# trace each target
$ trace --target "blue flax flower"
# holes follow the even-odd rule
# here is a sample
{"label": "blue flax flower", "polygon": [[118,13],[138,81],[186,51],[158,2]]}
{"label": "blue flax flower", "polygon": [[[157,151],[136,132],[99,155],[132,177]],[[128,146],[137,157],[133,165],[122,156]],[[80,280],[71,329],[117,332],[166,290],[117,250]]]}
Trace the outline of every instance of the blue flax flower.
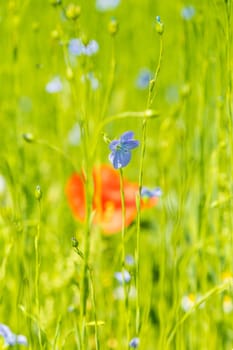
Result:
{"label": "blue flax flower", "polygon": [[47,90],[45,91],[51,94],[60,92],[62,90],[63,86],[61,79],[59,76],[55,76],[53,79],[48,82],[45,89]]}
{"label": "blue flax flower", "polygon": [[182,8],[181,12],[181,16],[184,20],[188,21],[192,19],[195,15],[196,11],[194,7],[192,5],[188,5],[188,6]]}
{"label": "blue flax flower", "polygon": [[97,10],[101,11],[105,11],[110,10],[115,8],[119,5],[120,1],[121,0],[96,0],[96,6]]}
{"label": "blue flax flower", "polygon": [[121,284],[130,282],[131,278],[131,277],[130,273],[126,270],[122,271],[124,272],[116,272],[114,275],[117,281]]}
{"label": "blue flax flower", "polygon": [[72,55],[77,56],[85,55],[87,56],[91,56],[96,53],[97,53],[99,49],[99,45],[96,40],[91,40],[86,44],[83,43],[81,39],[74,38],[69,41],[69,51]]}
{"label": "blue flax flower", "polygon": [[162,191],[159,187],[152,189],[152,190],[146,187],[142,187],[141,192],[141,197],[144,198],[148,199],[151,198],[156,197],[160,197],[162,195]]}
{"label": "blue flax flower", "polygon": [[28,345],[26,337],[22,335],[17,335],[12,332],[9,327],[3,324],[0,324],[0,336],[2,336],[5,342],[5,345],[8,346],[12,346],[18,344],[24,345],[26,346]]}
{"label": "blue flax flower", "polygon": [[114,140],[110,143],[109,147],[112,152],[110,153],[109,158],[110,161],[113,165],[115,169],[118,169],[127,166],[131,159],[131,150],[137,147],[138,147],[139,143],[138,141],[133,139],[134,134],[132,131],[128,131],[124,133],[123,133],[119,140]]}
{"label": "blue flax flower", "polygon": [[142,68],[139,72],[138,76],[136,80],[136,87],[141,90],[148,88],[150,80],[153,78],[153,75],[151,71],[150,70],[146,68]]}
{"label": "blue flax flower", "polygon": [[140,342],[139,338],[135,337],[134,338],[133,337],[129,343],[129,347],[133,348],[137,348],[138,347]]}

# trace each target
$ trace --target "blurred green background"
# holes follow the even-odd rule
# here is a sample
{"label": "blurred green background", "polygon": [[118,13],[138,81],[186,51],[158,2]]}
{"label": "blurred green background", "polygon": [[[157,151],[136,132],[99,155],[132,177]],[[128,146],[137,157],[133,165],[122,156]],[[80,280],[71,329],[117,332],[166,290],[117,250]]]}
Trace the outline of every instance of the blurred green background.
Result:
{"label": "blurred green background", "polygon": [[[127,111],[145,111],[148,94],[148,84],[139,85],[140,71],[145,70],[152,77],[159,62],[160,36],[155,29],[155,19],[158,14],[164,24],[162,65],[155,87],[156,93],[152,108],[159,112],[159,117],[148,121],[144,170],[144,183],[151,187],[160,186],[163,194],[158,206],[142,214],[140,268],[142,322],[140,340],[140,349],[200,349],[231,349],[233,345],[232,310],[232,242],[233,238],[232,167],[233,162],[232,105],[232,0],[183,1],[123,0],[114,8],[101,12],[92,0],[72,1],[82,9],[78,20],[67,19],[68,0],[56,7],[46,0],[37,1],[7,0],[0,3],[0,45],[1,49],[0,74],[0,146],[0,209],[0,322],[7,324],[16,332],[27,336],[30,349],[80,349],[77,327],[79,316],[79,283],[82,261],[73,250],[71,240],[75,234],[82,245],[83,226],[74,219],[67,203],[65,188],[69,176],[75,171],[80,171],[84,163],[80,125],[85,114],[89,128],[89,153],[97,145],[95,163],[108,163],[108,145],[103,141],[102,130],[112,140],[128,129],[134,131],[136,139],[141,140],[142,119],[132,117],[110,121],[96,134],[102,119]],[[91,261],[94,272],[97,318],[105,323],[99,329],[101,349],[128,349],[122,321],[123,302],[114,296],[114,271],[120,271],[120,234],[105,238],[98,230],[91,235]],[[76,57],[69,53],[68,45],[71,38],[97,41],[100,49],[91,57]],[[38,268],[35,259],[35,239],[39,225],[40,230],[39,253],[39,287],[40,315],[36,315],[35,296],[35,274]],[[132,161],[123,174],[129,179],[137,182],[140,151],[135,149]],[[128,229],[127,253],[134,255],[135,239],[135,223]],[[47,84],[57,75],[62,83],[62,90],[51,94],[46,91]],[[109,32],[109,23],[115,18],[120,28],[114,37]],[[133,317],[135,309],[133,296],[129,306],[132,337],[134,336]],[[94,328],[90,325],[87,349],[94,349]],[[40,206],[33,193],[37,185],[41,187],[43,194]],[[93,88],[89,80],[83,77],[90,73],[98,87]],[[39,343],[37,329],[41,329],[43,348]],[[93,312],[90,300],[89,318],[93,322]],[[226,275],[230,283],[222,286],[226,279]],[[184,297],[188,303],[184,308]]]}

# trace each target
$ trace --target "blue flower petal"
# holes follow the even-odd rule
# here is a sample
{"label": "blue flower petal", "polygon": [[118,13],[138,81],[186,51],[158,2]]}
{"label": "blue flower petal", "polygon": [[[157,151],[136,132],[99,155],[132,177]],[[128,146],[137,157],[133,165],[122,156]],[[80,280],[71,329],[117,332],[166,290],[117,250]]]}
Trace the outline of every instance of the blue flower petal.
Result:
{"label": "blue flower petal", "polygon": [[128,141],[124,141],[122,145],[124,149],[130,150],[135,148],[138,147],[139,143],[137,140],[130,140]]}
{"label": "blue flower petal", "polygon": [[23,345],[27,346],[28,345],[27,338],[23,335],[17,335],[16,338],[17,343]]}
{"label": "blue flower petal", "polygon": [[91,40],[86,47],[86,48],[85,52],[87,56],[90,56],[98,52],[99,48],[99,44],[94,40]]}
{"label": "blue flower petal", "polygon": [[0,324],[0,336],[2,336],[4,338],[6,345],[14,345],[15,343],[15,341],[16,337],[14,333],[13,334],[9,327],[3,324]]}
{"label": "blue flower petal", "polygon": [[135,134],[131,131],[126,131],[128,132],[123,133],[119,139],[118,140],[114,140],[110,143],[109,147],[112,152],[109,156],[109,160],[113,165],[115,169],[118,169],[124,167],[130,162],[131,158],[131,153],[130,151],[135,148],[139,145],[138,141],[133,139],[134,135]]}
{"label": "blue flower petal", "polygon": [[81,40],[79,39],[71,39],[69,43],[69,52],[74,55],[77,56],[81,56],[83,53],[84,55],[85,47]]}
{"label": "blue flower petal", "polygon": [[129,344],[129,347],[133,348],[137,348],[140,342],[139,338],[135,337],[136,338],[132,338]]}
{"label": "blue flower petal", "polygon": [[184,20],[188,21],[192,19],[195,16],[196,12],[195,8],[191,5],[188,6],[184,7],[183,7],[181,11],[181,16]]}
{"label": "blue flower petal", "polygon": [[123,133],[121,137],[120,136],[120,141],[123,142],[127,141],[132,139],[134,135],[134,132],[130,131],[126,131],[128,132]]}
{"label": "blue flower petal", "polygon": [[75,38],[76,39],[71,39],[69,42],[69,46],[68,48],[70,53],[75,56],[79,56],[84,55],[91,56],[99,51],[99,44],[94,40],[88,41],[90,42],[86,45],[85,46],[81,39]]}
{"label": "blue flower petal", "polygon": [[142,90],[146,89],[149,85],[149,83],[153,76],[152,72],[148,69],[146,68],[142,68],[140,71],[136,81],[136,85],[138,89]]}
{"label": "blue flower petal", "polygon": [[2,336],[3,337],[5,341],[5,345],[13,346],[17,344],[28,345],[26,336],[21,335],[17,335],[12,332],[9,327],[3,324],[0,324],[0,336]]}
{"label": "blue flower petal", "polygon": [[45,86],[46,92],[47,92],[51,94],[59,92],[62,90],[63,86],[62,82],[59,76],[55,76],[52,80],[47,83],[46,88]]}
{"label": "blue flower petal", "polygon": [[101,11],[105,11],[110,10],[115,8],[119,5],[120,1],[121,0],[96,0],[96,6],[97,10]]}
{"label": "blue flower petal", "polygon": [[121,143],[117,140],[113,140],[109,145],[110,150],[112,150],[112,151],[116,150],[117,146],[121,145],[119,144]]}
{"label": "blue flower petal", "polygon": [[119,169],[126,166],[130,161],[131,157],[131,153],[129,151],[121,150],[123,149],[115,151],[114,151],[109,155],[109,159],[113,165],[115,169]]}
{"label": "blue flower petal", "polygon": [[141,192],[141,197],[146,198],[160,197],[162,195],[162,191],[159,187],[152,189],[152,190],[146,187],[142,187]]}
{"label": "blue flower petal", "polygon": [[130,273],[126,270],[122,271],[124,272],[116,272],[114,275],[117,281],[121,284],[130,282],[131,278],[131,277]]}

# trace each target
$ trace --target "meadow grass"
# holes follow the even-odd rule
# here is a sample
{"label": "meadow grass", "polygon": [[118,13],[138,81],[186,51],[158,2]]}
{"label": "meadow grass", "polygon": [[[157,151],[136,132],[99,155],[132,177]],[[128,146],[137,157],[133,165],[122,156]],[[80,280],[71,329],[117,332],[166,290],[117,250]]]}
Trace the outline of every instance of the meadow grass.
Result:
{"label": "meadow grass", "polygon": [[[98,10],[95,0],[63,1],[6,0],[0,3],[1,45],[0,82],[0,114],[1,128],[0,175],[0,323],[9,326],[13,333],[26,335],[29,349],[49,350],[92,349],[199,350],[216,349],[231,350],[233,346],[233,296],[232,292],[233,264],[233,187],[232,0],[183,1],[123,0],[114,8],[103,11]],[[131,129],[140,146],[132,151],[132,158],[126,168],[118,170],[121,183],[122,226],[117,233],[107,234],[95,223],[92,203],[94,198],[93,169],[96,165],[109,164],[109,143]],[[139,185],[139,194],[143,186],[151,188],[160,187],[163,193],[156,206],[143,210],[140,193],[135,199],[138,214],[128,227],[126,223],[125,193],[123,185],[125,178]],[[86,216],[83,223],[73,217],[65,192],[68,180],[74,172],[83,173],[85,177]],[[81,39],[86,49],[93,39],[99,45],[97,51],[76,56],[70,53],[69,44],[72,38]],[[160,32],[160,28],[155,16],[160,16],[165,32]],[[0,330],[0,350],[6,346]],[[16,344],[12,348],[24,349],[24,345]],[[144,81],[138,80],[143,71]],[[95,44],[88,49],[95,51]]]}

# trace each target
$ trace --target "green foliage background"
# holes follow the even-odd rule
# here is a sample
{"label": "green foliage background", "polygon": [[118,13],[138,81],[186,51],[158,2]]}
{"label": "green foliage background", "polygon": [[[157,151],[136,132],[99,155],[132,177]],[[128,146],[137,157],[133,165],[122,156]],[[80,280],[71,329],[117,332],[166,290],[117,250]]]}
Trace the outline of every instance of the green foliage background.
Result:
{"label": "green foliage background", "polygon": [[[97,134],[103,112],[104,119],[126,111],[145,111],[148,91],[137,89],[135,83],[141,68],[146,67],[155,72],[159,55],[159,36],[155,29],[155,17],[159,14],[164,25],[163,43],[164,47],[161,68],[155,88],[156,94],[152,108],[159,112],[159,117],[148,121],[144,167],[144,183],[150,187],[161,186],[163,194],[158,206],[143,213],[140,237],[140,266],[141,314],[140,349],[159,349],[231,349],[233,345],[232,313],[225,313],[223,309],[224,297],[232,298],[232,241],[233,237],[232,168],[233,161],[232,104],[232,0],[218,0],[192,1],[196,13],[191,20],[184,20],[181,15],[182,8],[191,4],[181,1],[123,0],[116,9],[104,12],[97,11],[94,0],[72,1],[82,8],[78,21],[68,20],[60,6],[54,7],[48,1],[16,0],[0,2],[0,43],[1,51],[0,74],[0,123],[1,128],[0,149],[0,172],[6,181],[6,190],[0,194],[1,215],[0,224],[0,322],[7,324],[17,333],[26,334],[30,349],[86,349],[96,349],[93,324],[88,326],[88,341],[85,346],[80,343],[79,325],[80,311],[80,284],[82,260],[73,250],[71,238],[76,235],[82,249],[84,227],[74,220],[67,203],[65,188],[69,176],[75,171],[80,171],[84,164],[82,138],[79,145],[73,147],[69,142],[68,135],[73,126],[86,114],[89,130],[89,143],[84,147],[89,154],[97,142],[96,163],[108,163],[108,146],[103,139],[102,130],[113,140],[126,130],[134,130],[136,139],[141,140],[142,118],[117,118],[109,123]],[[91,248],[90,261],[93,267],[96,308],[93,312],[91,297],[87,300],[88,313],[87,322],[94,321],[94,311],[102,325],[98,325],[100,349],[128,349],[124,319],[126,310],[122,301],[114,299],[113,290],[117,287],[113,272],[121,270],[120,257],[120,234],[105,238],[98,230],[94,230],[90,239]],[[76,64],[68,58],[67,41],[75,37],[94,39],[99,43],[99,53],[87,59],[77,58]],[[124,170],[125,177],[137,182],[140,150],[135,150],[131,164]],[[64,89],[56,94],[47,94],[45,85],[56,75],[60,75]],[[181,307],[182,298],[190,293],[199,298],[201,306],[197,303],[186,313]],[[135,247],[135,223],[128,229],[126,251],[133,256]],[[82,79],[83,74],[91,71],[99,79],[99,88],[94,91]],[[130,335],[134,337],[135,302],[132,297],[127,308],[130,320]],[[119,30],[114,38],[109,34],[108,25],[113,15],[119,22]],[[39,183],[43,193],[41,201],[35,199],[34,190]],[[34,142],[26,142],[23,134],[32,135]],[[225,283],[221,275],[226,271],[231,280]],[[37,286],[39,295],[39,313],[35,298]],[[116,66],[112,89],[111,84],[114,61]],[[111,90],[110,98],[105,100],[109,86]],[[63,0],[63,8],[67,8],[70,2]],[[34,242],[39,230],[38,248]],[[38,287],[34,278],[38,272]],[[36,262],[36,248],[40,258]]]}

